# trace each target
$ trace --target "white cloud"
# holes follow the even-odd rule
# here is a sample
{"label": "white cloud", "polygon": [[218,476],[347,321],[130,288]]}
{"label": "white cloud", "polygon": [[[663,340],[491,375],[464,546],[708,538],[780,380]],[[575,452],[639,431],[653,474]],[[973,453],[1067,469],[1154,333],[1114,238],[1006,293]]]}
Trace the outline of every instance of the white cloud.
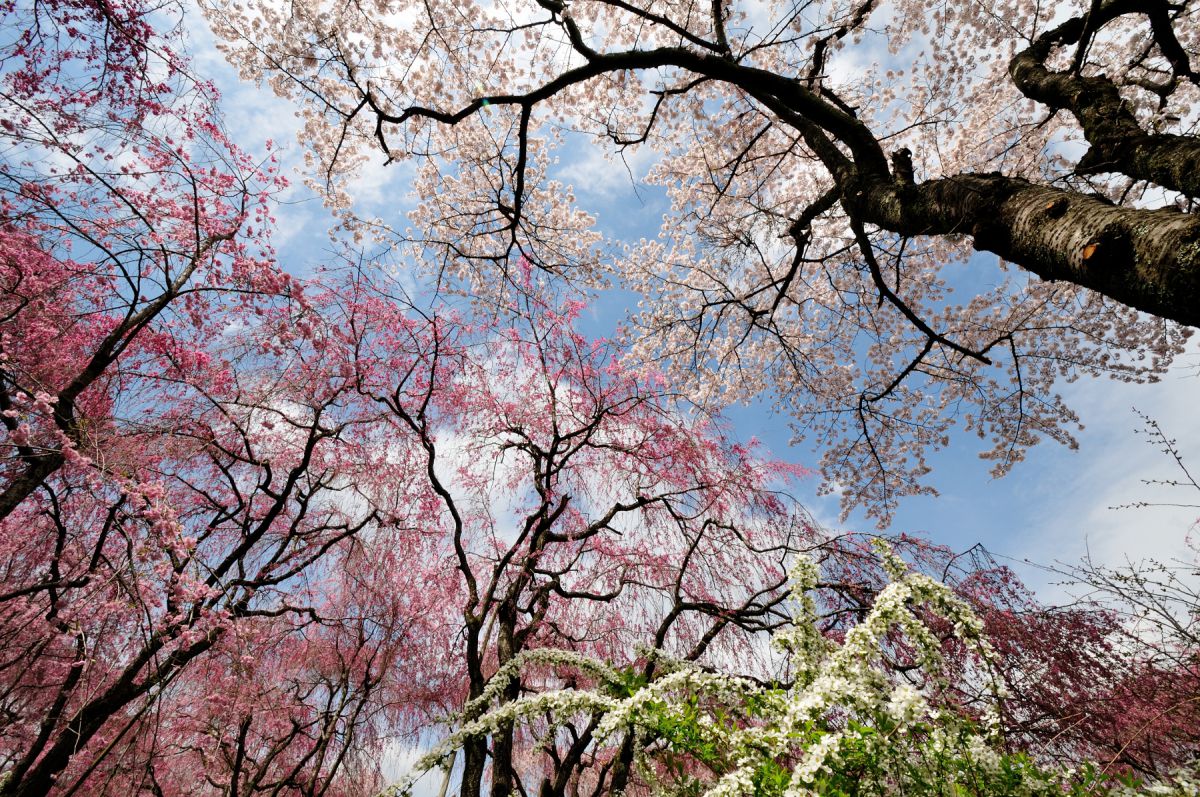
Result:
{"label": "white cloud", "polygon": [[627,199],[630,194],[639,189],[650,167],[661,157],[661,153],[646,145],[631,148],[622,154],[615,154],[595,144],[583,142],[572,142],[562,156],[565,164],[555,171],[554,176],[573,186],[580,196],[594,198],[607,203],[622,199]]}
{"label": "white cloud", "polygon": [[294,103],[276,96],[264,86],[241,80],[216,46],[216,41],[199,9],[190,3],[186,10],[188,43],[192,66],[198,76],[213,82],[221,93],[220,109],[224,126],[232,141],[244,150],[265,157],[267,140],[273,142],[281,174],[289,180],[289,187],[276,196],[278,203],[273,210],[276,221],[271,240],[286,262],[292,255],[302,253],[306,261],[287,264],[292,272],[311,267],[321,257],[313,255],[322,251],[321,237],[335,222],[315,193],[304,184],[305,167],[303,146],[297,141],[302,123]]}
{"label": "white cloud", "polygon": [[[1183,477],[1169,454],[1137,432],[1144,425],[1132,407],[1159,423],[1164,433],[1177,441],[1180,454],[1196,469],[1200,469],[1200,419],[1194,397],[1198,384],[1194,367],[1200,357],[1194,350],[1163,382],[1152,385],[1131,385],[1093,380],[1074,386],[1067,395],[1089,427],[1081,437],[1079,454],[1069,455],[1052,471],[1048,471],[1042,489],[1036,492],[1024,514],[1038,522],[1024,530],[1018,541],[1021,555],[1035,562],[1074,564],[1087,553],[1096,564],[1119,567],[1129,561],[1186,559],[1193,555],[1186,543],[1189,531],[1200,517],[1200,508],[1179,505],[1200,504],[1200,491],[1156,483]],[[1042,575],[1042,589],[1049,598],[1061,593]]]}

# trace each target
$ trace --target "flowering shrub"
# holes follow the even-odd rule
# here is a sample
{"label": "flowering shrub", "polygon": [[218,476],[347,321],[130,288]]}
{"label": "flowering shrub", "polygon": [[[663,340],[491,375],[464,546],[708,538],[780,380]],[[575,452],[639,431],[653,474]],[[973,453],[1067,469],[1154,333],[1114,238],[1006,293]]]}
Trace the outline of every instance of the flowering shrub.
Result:
{"label": "flowering shrub", "polygon": [[[882,542],[878,551],[892,580],[878,595],[869,613],[837,643],[819,634],[811,592],[819,582],[816,564],[799,557],[792,569],[793,624],[772,640],[789,659],[791,683],[765,684],[706,670],[690,663],[663,660],[654,679],[645,679],[632,670],[618,670],[567,651],[533,650],[509,662],[479,699],[467,705],[461,727],[417,762],[409,777],[382,793],[386,797],[408,794],[417,777],[452,760],[452,753],[467,740],[484,736],[507,724],[550,721],[549,733],[583,717],[595,723],[595,737],[601,746],[633,740],[639,779],[631,790],[683,797],[788,797],[872,795],[1048,795],[1200,795],[1200,780],[1184,771],[1155,784],[1112,774],[1093,764],[1076,769],[1052,769],[1037,761],[1036,751],[1012,750],[1000,729],[999,706],[1005,692],[991,671],[994,654],[973,611],[943,583],[912,570]],[[929,626],[933,622],[951,624],[955,639],[970,650],[977,668],[967,676],[980,679],[991,699],[980,705],[953,705],[943,671],[942,643]],[[596,682],[594,687],[548,690],[484,710],[523,668],[534,666],[576,667]],[[886,651],[901,644],[915,656],[916,667],[896,669]]]}

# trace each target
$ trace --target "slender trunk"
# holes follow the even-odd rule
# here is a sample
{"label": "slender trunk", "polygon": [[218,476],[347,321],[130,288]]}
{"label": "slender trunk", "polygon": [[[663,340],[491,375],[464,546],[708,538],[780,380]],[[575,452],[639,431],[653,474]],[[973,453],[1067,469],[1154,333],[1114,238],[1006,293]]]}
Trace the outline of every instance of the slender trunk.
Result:
{"label": "slender trunk", "polygon": [[513,738],[513,728],[512,723],[505,723],[502,727],[498,728],[493,737],[492,749],[493,757],[491,797],[509,797],[514,791],[514,776],[512,766]]}
{"label": "slender trunk", "polygon": [[450,761],[444,771],[443,777],[436,797],[446,797],[451,779],[455,760],[457,756],[456,752],[451,754]]}
{"label": "slender trunk", "polygon": [[487,753],[486,739],[472,737],[463,744],[463,757],[464,765],[460,793],[461,797],[480,797],[482,790],[482,781],[484,776]]}
{"label": "slender trunk", "polygon": [[[464,765],[460,790],[460,797],[481,797],[487,754],[487,743],[485,738],[471,737],[465,741],[462,748]],[[478,619],[468,614],[465,619],[466,625],[466,661],[469,681],[468,700],[474,700],[482,694],[485,682],[482,670],[480,647],[480,638],[481,624]],[[468,716],[463,719],[468,721],[474,717]]]}
{"label": "slender trunk", "polygon": [[593,722],[572,744],[563,758],[561,763],[543,783],[546,797],[567,797],[568,786],[575,782],[572,779],[582,759],[583,754],[591,743]]}
{"label": "slender trunk", "polygon": [[609,794],[617,794],[624,793],[628,786],[634,757],[634,733],[631,729],[626,734],[613,767],[609,788],[605,791]]}
{"label": "slender trunk", "polygon": [[[514,792],[515,776],[513,765],[513,756],[514,728],[513,723],[508,722],[501,725],[493,735],[492,750],[493,760],[491,797],[508,797]],[[498,665],[502,666],[516,655],[515,632],[516,619],[515,612],[507,604],[500,608],[498,627],[497,652]],[[501,702],[505,704],[515,701],[520,695],[520,677],[514,677],[503,688]]]}

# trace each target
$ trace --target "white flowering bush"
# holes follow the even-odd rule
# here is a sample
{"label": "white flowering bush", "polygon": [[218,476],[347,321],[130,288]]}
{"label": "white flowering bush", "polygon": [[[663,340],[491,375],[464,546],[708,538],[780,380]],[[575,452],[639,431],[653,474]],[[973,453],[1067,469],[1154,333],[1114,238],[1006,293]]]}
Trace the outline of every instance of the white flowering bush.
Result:
{"label": "white flowering bush", "polygon": [[[641,788],[664,797],[854,797],[906,795],[1029,797],[1169,795],[1200,797],[1200,778],[1182,772],[1165,782],[1147,783],[1106,774],[1100,766],[1060,771],[1040,766],[1028,752],[1009,749],[1000,731],[998,708],[1003,693],[991,678],[991,653],[978,618],[946,585],[912,570],[884,544],[878,548],[892,581],[878,593],[870,612],[837,643],[820,634],[811,593],[818,581],[817,565],[803,558],[792,569],[793,624],[772,640],[789,657],[792,680],[788,685],[767,685],[675,661],[658,660],[651,679],[634,670],[621,671],[565,651],[532,651],[513,659],[495,675],[484,694],[467,706],[459,729],[417,763],[410,777],[383,793],[392,797],[408,792],[415,777],[446,762],[467,738],[489,734],[503,724],[550,720],[562,724],[583,717],[599,719],[594,736],[601,745],[634,738]],[[936,621],[972,652],[979,667],[971,674],[990,685],[991,702],[979,707],[950,707],[939,702],[943,641],[930,626]],[[593,688],[550,690],[491,707],[509,680],[532,665],[573,666],[585,671],[597,683]],[[903,649],[914,664],[900,668],[888,665],[888,650]]]}

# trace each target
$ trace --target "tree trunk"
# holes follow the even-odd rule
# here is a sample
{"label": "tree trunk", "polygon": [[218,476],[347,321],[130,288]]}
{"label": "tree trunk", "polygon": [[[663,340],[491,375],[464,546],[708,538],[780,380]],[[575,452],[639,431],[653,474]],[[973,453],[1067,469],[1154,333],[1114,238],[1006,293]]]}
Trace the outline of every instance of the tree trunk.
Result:
{"label": "tree trunk", "polygon": [[[487,754],[487,743],[485,738],[471,737],[463,743],[463,772],[460,790],[460,797],[481,797]],[[474,700],[482,694],[485,683],[483,675],[480,648],[481,622],[469,612],[465,615],[466,635],[466,659],[469,682],[468,700]],[[463,721],[470,721],[474,716],[466,716]]]}
{"label": "tree trunk", "polygon": [[463,759],[464,763],[460,797],[480,797],[482,790],[482,780],[484,775],[487,753],[486,739],[472,737],[464,742],[463,749]]}
{"label": "tree trunk", "polygon": [[1047,280],[1064,280],[1089,288],[1142,311],[1193,326],[1200,326],[1200,216],[1168,209],[1142,210],[1115,206],[1099,198],[1038,185],[997,174],[967,174],[913,185],[884,180],[861,181],[847,188],[842,201],[848,211],[867,222],[902,235],[970,234],[977,249],[993,252]]}
{"label": "tree trunk", "polygon": [[[510,797],[514,790],[515,774],[512,761],[514,728],[512,722],[501,724],[493,735],[492,752],[493,757],[491,797]],[[501,667],[513,658],[517,652],[515,641],[515,610],[504,604],[500,609],[497,645],[497,662]],[[507,704],[516,700],[520,693],[520,678],[515,676],[503,687],[500,704]]]}

